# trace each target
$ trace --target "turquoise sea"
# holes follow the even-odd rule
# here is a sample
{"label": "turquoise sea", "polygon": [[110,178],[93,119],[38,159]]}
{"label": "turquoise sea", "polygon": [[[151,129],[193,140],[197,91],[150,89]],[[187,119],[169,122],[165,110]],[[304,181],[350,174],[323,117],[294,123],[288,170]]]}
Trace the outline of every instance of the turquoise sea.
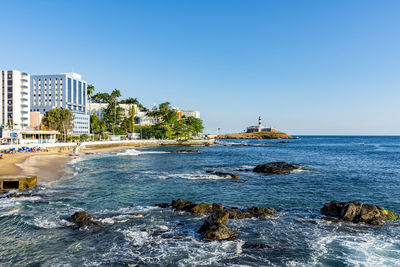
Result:
{"label": "turquoise sea", "polygon": [[[400,214],[400,137],[370,137],[306,136],[283,144],[278,140],[220,140],[217,145],[205,147],[162,147],[140,148],[82,156],[70,162],[68,170],[61,180],[29,190],[37,196],[14,199],[0,199],[0,266],[400,266],[400,225],[398,221],[380,227],[350,224],[342,224],[323,221],[319,211],[324,203],[332,201],[357,201],[379,205]],[[220,203],[225,205],[246,208],[256,205],[276,208],[277,213],[269,219],[263,220],[256,219],[230,220],[227,224],[239,233],[239,238],[229,241],[204,242],[197,231],[207,215],[196,215],[155,207],[156,203],[169,202],[178,198],[184,198],[195,202]],[[276,161],[283,161],[304,165],[305,169],[286,175],[264,175],[251,172],[238,172],[238,168],[251,168],[256,165]],[[81,209],[97,216],[106,226],[100,232],[89,229],[72,230],[66,218]],[[238,174],[247,183],[233,183],[231,179],[222,178],[205,172],[208,170],[226,171]],[[257,242],[267,244],[272,248],[260,249],[248,249],[243,246],[247,242]],[[168,150],[193,149],[200,153],[167,153]]]}

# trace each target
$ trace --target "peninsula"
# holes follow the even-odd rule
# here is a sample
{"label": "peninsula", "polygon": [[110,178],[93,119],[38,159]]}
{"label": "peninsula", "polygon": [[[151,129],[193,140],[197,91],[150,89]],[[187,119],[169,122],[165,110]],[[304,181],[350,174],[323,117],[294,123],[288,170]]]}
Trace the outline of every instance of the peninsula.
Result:
{"label": "peninsula", "polygon": [[258,119],[258,126],[251,126],[247,128],[247,132],[243,133],[230,134],[218,135],[214,138],[219,139],[293,139],[293,137],[283,132],[278,131],[271,127],[270,128],[266,128],[262,127],[261,118],[260,116]]}
{"label": "peninsula", "polygon": [[219,139],[293,139],[293,137],[283,132],[278,131],[274,130],[275,131],[265,132],[258,132],[242,133],[230,134],[218,135],[214,138]]}

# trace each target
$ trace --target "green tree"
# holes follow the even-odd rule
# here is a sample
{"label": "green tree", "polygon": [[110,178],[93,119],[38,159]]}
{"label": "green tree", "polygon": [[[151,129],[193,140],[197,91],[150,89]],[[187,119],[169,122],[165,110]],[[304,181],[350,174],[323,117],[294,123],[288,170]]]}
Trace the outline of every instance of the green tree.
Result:
{"label": "green tree", "polygon": [[110,94],[106,93],[98,93],[92,96],[91,97],[91,102],[94,103],[108,103],[111,97]]}
{"label": "green tree", "polygon": [[142,105],[138,100],[139,99],[135,98],[130,97],[126,99],[120,101],[120,104],[134,104],[138,107],[140,111],[147,111],[147,108]]}
{"label": "green tree", "polygon": [[90,136],[86,134],[81,134],[83,135],[80,135],[79,139],[80,137],[80,141],[87,141],[90,137]]}
{"label": "green tree", "polygon": [[[91,101],[92,95],[95,90],[95,87],[92,85],[88,85],[87,88],[87,94],[89,102],[89,116],[91,116]],[[92,134],[92,129],[90,126],[90,131]],[[91,124],[90,125],[91,127]]]}
{"label": "green tree", "polygon": [[48,111],[44,114],[42,122],[44,126],[46,126],[51,129],[54,129],[64,134],[64,141],[67,140],[68,134],[71,130],[72,130],[73,126],[72,120],[73,122],[74,116],[71,110],[67,109],[65,109],[55,108]]}
{"label": "green tree", "polygon": [[123,109],[119,106],[118,99],[121,95],[120,91],[116,89],[111,93],[109,100],[107,108],[104,111],[103,117],[109,131],[115,132],[116,127],[119,127],[123,121],[124,113]]}

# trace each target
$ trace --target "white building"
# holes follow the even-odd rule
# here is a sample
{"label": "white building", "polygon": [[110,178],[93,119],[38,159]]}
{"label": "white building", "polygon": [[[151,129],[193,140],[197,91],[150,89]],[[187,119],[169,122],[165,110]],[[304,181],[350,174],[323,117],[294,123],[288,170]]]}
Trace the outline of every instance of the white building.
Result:
{"label": "white building", "polygon": [[195,110],[180,110],[182,118],[183,117],[192,117],[200,119],[200,112]]}
{"label": "white building", "polygon": [[[135,112],[135,124],[140,126],[153,125],[159,122],[157,118],[152,116],[147,116],[147,112],[141,111],[139,109],[137,105],[133,103]],[[90,109],[91,115],[96,114],[101,120],[103,119],[104,111],[107,107],[109,103],[90,103]],[[132,104],[119,104],[119,108],[120,106],[124,111],[124,116],[129,118],[130,114],[131,106]]]}
{"label": "white building", "polygon": [[74,115],[73,125],[74,125],[72,133],[76,135],[89,134],[90,130],[90,124],[87,106],[88,102],[87,93],[87,82],[82,80],[81,75],[74,73],[64,73],[56,75],[31,75],[31,98],[30,102],[31,106],[31,111],[37,111],[44,115],[49,109],[58,108],[68,109],[72,111]]}
{"label": "white building", "polygon": [[0,70],[0,126],[4,126],[11,125],[12,128],[21,129],[29,128],[30,124],[30,75],[21,71],[13,70],[8,71],[4,70]]}

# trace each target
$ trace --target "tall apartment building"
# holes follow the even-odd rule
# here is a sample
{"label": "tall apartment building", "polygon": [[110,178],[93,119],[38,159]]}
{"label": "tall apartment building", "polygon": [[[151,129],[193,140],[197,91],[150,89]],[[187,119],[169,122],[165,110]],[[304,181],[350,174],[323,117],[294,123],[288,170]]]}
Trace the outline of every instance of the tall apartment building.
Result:
{"label": "tall apartment building", "polygon": [[90,130],[90,125],[89,116],[87,108],[88,99],[87,98],[87,85],[86,81],[83,81],[81,75],[74,73],[64,73],[56,75],[31,75],[31,111],[35,112],[40,112],[40,114],[45,114],[49,109],[58,108],[68,109],[72,111],[74,115],[73,128],[73,134],[78,135],[86,133],[89,134]]}
{"label": "tall apartment building", "polygon": [[7,70],[0,70],[0,125],[5,126],[9,125],[16,129],[22,129],[29,128],[30,124],[30,75],[21,71],[13,70],[5,71]]}

